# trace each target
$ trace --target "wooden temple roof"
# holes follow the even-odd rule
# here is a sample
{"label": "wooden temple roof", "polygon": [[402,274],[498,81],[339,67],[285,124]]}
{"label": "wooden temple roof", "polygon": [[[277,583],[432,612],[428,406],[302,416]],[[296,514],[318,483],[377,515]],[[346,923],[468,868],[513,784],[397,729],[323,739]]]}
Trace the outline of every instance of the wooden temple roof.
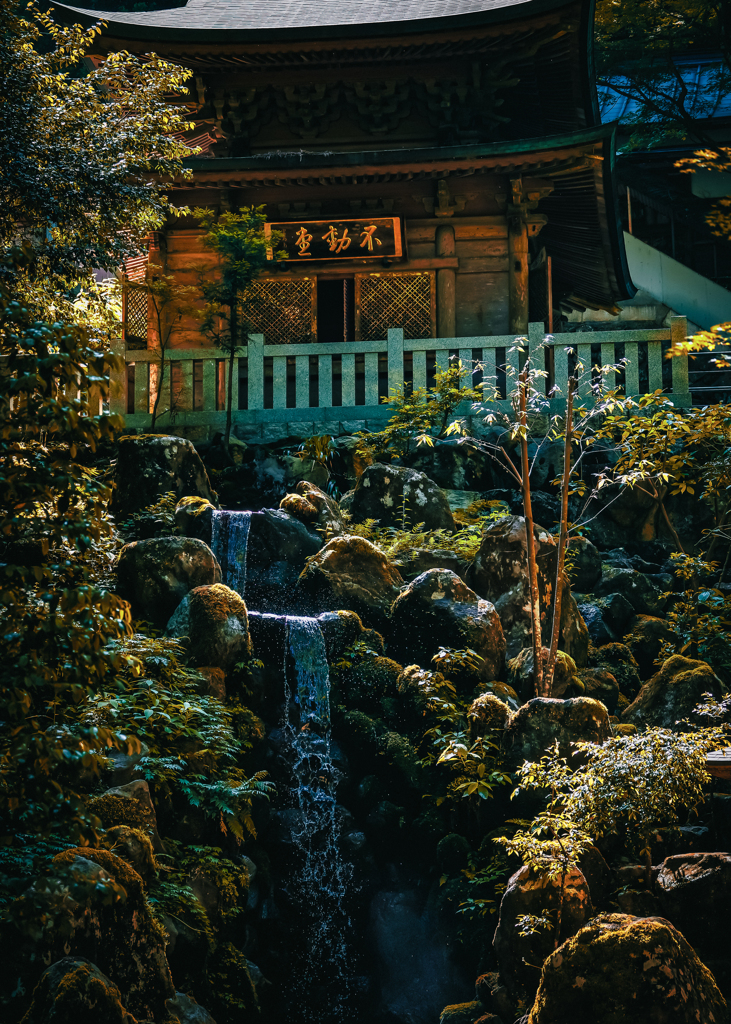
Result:
{"label": "wooden temple roof", "polygon": [[218,41],[253,42],[318,39],[346,39],[419,33],[431,34],[457,28],[472,29],[485,25],[497,25],[529,19],[567,6],[566,0],[189,0],[185,6],[153,11],[120,12],[88,9],[82,6],[53,4],[90,19],[107,21],[107,33],[121,38],[170,39],[200,43]]}

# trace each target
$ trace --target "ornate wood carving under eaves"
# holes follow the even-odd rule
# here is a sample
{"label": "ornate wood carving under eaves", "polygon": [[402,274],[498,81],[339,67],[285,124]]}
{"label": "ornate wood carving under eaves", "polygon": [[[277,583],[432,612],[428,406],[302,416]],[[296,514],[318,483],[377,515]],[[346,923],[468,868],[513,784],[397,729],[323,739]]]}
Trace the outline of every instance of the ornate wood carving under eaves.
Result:
{"label": "ornate wood carving under eaves", "polygon": [[279,120],[285,124],[292,133],[304,139],[313,139],[325,133],[332,122],[341,117],[342,107],[340,103],[341,92],[340,87],[317,83],[312,85],[300,86],[286,86],[281,90],[276,90],[276,100],[279,111]]}
{"label": "ornate wood carving under eaves", "polygon": [[351,114],[358,122],[362,130],[374,135],[385,134],[395,129],[410,114],[412,107],[412,83],[408,82],[385,81],[381,83],[372,83],[356,82],[350,87],[346,85],[344,90]]}

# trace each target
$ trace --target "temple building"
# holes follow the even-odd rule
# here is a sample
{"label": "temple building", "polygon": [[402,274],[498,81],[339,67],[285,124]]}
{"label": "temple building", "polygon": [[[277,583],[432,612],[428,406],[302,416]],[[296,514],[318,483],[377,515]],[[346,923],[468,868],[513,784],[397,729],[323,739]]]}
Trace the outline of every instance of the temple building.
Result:
{"label": "temple building", "polygon": [[[201,151],[186,162],[193,176],[175,183],[175,202],[224,210],[263,204],[272,228],[283,233],[288,258],[258,280],[248,296],[249,340],[241,351],[234,389],[237,427],[244,438],[265,423],[280,423],[283,436],[333,419],[362,422],[384,416],[378,400],[398,384],[426,385],[453,354],[498,375],[515,335],[530,335],[532,347],[578,310],[614,314],[635,292],[628,270],[613,174],[615,127],[601,122],[591,66],[592,0],[301,0],[190,0],[185,7],[123,14],[57,6],[57,12],[87,24],[102,17],[108,23],[98,40],[99,55],[119,49],[160,55],[193,71],[187,101],[195,127],[187,141]],[[221,417],[226,364],[199,332],[186,331],[174,339],[172,386],[178,381],[178,409],[171,398],[170,416],[191,436],[214,430]],[[128,371],[119,402],[131,425],[143,427],[150,402],[153,338],[144,291],[131,285],[125,322]],[[182,279],[204,256],[196,222],[179,218],[152,238],[150,258]],[[649,337],[626,336],[627,345],[650,345],[626,383],[634,392],[668,384],[660,347],[671,337],[668,329]],[[564,356],[545,352],[552,383],[565,378]],[[669,386],[680,395],[689,390],[680,370]]]}

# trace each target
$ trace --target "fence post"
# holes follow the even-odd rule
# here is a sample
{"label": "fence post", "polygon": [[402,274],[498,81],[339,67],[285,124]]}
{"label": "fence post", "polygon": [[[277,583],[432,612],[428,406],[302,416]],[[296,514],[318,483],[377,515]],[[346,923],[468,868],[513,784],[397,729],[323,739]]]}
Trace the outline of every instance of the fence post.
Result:
{"label": "fence post", "polygon": [[125,346],[123,339],[119,338],[112,341],[112,353],[125,361],[122,370],[110,370],[109,405],[110,413],[123,415],[126,411],[125,398],[126,369]]}
{"label": "fence post", "polygon": [[[530,322],[528,329],[528,354],[530,359],[531,367],[541,371],[545,369],[545,352],[541,347],[543,343],[545,333],[543,322]],[[535,383],[536,390],[541,394],[546,394],[546,383],[544,377]]]}
{"label": "fence post", "polygon": [[250,334],[248,338],[248,404],[249,410],[260,410],[264,408],[264,357],[263,353],[264,341],[264,334]]}
{"label": "fence post", "polygon": [[[681,400],[682,405],[690,405],[690,394],[688,360],[688,356],[686,352],[685,354],[672,358],[672,396]],[[682,344],[687,338],[687,318],[683,316],[675,316],[670,318],[671,342],[673,346]]]}
{"label": "fence post", "polygon": [[399,328],[388,329],[387,337],[388,353],[388,388],[389,394],[403,387],[404,381],[404,361],[403,354],[404,330]]}

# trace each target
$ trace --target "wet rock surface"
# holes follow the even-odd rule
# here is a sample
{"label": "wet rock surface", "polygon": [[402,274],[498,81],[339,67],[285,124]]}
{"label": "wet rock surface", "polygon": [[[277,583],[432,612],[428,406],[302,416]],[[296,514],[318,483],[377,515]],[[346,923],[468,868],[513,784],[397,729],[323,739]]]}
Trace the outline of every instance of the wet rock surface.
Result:
{"label": "wet rock surface", "polygon": [[458,576],[448,570],[431,569],[418,577],[397,596],[392,608],[389,632],[389,649],[403,663],[419,663],[426,669],[441,645],[459,650],[472,649],[480,660],[476,669],[450,670],[456,681],[462,681],[467,685],[480,679],[486,682],[502,674],[505,655],[505,642],[499,617],[491,602],[479,598]]}
{"label": "wet rock surface", "polygon": [[657,917],[642,918],[618,914],[602,914],[589,923],[548,957],[542,969],[537,997],[527,1019],[529,1024],[564,1024],[568,1020],[590,1020],[598,1024],[613,1024],[620,1020],[633,1024],[699,1024],[721,1024],[726,1018],[726,1004],[710,972],[698,958],[687,941],[668,921]]}
{"label": "wet rock surface", "polygon": [[193,444],[186,439],[171,435],[143,435],[122,436],[118,441],[118,452],[111,509],[118,522],[156,502],[161,495],[171,491],[179,498],[196,495],[215,504],[216,497],[202,461]]}
{"label": "wet rock surface", "polygon": [[196,587],[221,583],[221,570],[209,546],[201,540],[194,538],[171,536],[131,542],[122,548],[117,565],[117,575],[119,594],[129,600],[135,616],[146,620],[157,626],[164,625],[189,591]]}
{"label": "wet rock surface", "polygon": [[239,595],[228,587],[219,583],[212,586],[196,588],[185,597],[168,623],[167,632],[169,636],[185,638],[191,663],[196,666],[210,666],[226,671],[249,656],[251,649],[248,627],[248,615],[246,605]]}
{"label": "wet rock surface", "polygon": [[350,505],[350,514],[357,523],[373,518],[382,526],[393,526],[409,529],[422,522],[426,529],[437,529],[454,530],[455,524],[448,502],[442,490],[422,472],[390,465],[374,464],[366,469],[358,480]]}
{"label": "wet rock surface", "polygon": [[723,691],[723,684],[707,663],[673,654],[650,680],[643,685],[635,700],[623,711],[622,720],[637,725],[657,726],[670,729],[678,727],[682,720],[690,717],[706,692],[720,698]]}

